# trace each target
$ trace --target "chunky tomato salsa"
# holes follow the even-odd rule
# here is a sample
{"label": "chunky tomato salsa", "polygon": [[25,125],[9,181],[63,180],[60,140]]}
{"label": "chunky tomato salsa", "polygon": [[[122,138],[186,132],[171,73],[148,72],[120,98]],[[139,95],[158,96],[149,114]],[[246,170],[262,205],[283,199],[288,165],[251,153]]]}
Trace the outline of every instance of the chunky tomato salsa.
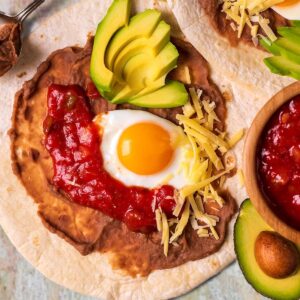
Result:
{"label": "chunky tomato salsa", "polygon": [[261,146],[258,153],[258,171],[262,189],[267,197],[271,206],[276,214],[288,224],[296,229],[300,230],[300,95],[299,95],[284,105],[276,112],[267,125],[261,139]]}
{"label": "chunky tomato salsa", "polygon": [[[155,209],[159,207],[170,217],[175,206],[174,195],[174,188],[167,185],[152,189],[148,189],[140,187],[129,187],[114,179],[103,167],[103,161],[100,148],[101,140],[98,129],[92,121],[94,116],[90,109],[89,100],[85,92],[80,86],[72,86],[50,85],[48,92],[48,113],[44,122],[45,146],[52,158],[54,170],[53,184],[71,200],[82,205],[96,209],[113,218],[124,222],[130,230],[148,232],[156,230]],[[89,92],[91,98],[94,94]]]}

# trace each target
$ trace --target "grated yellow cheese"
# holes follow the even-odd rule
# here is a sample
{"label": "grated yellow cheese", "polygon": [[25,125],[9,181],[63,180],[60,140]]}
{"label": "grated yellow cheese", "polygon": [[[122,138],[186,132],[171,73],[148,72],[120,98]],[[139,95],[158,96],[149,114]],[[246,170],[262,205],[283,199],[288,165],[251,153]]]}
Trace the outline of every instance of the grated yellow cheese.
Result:
{"label": "grated yellow cheese", "polygon": [[230,148],[232,148],[244,137],[245,131],[246,130],[242,129],[237,132],[228,140],[228,144]]}
{"label": "grated yellow cheese", "polygon": [[189,84],[191,84],[191,77],[190,70],[188,66],[185,66],[184,70],[185,70],[186,79],[186,83]]}
{"label": "grated yellow cheese", "polygon": [[243,187],[245,183],[243,171],[240,169],[237,171],[237,174],[240,186]]}
{"label": "grated yellow cheese", "polygon": [[240,38],[244,29],[246,22],[246,0],[244,0],[243,3],[244,4],[240,6],[240,14],[241,16],[238,29],[238,38]]}
{"label": "grated yellow cheese", "polygon": [[203,114],[201,106],[199,99],[199,97],[196,92],[194,88],[190,88],[189,90],[192,100],[193,104],[197,114],[198,119],[202,120],[201,119],[203,118]]}
{"label": "grated yellow cheese", "polygon": [[[176,116],[186,135],[190,145],[185,155],[186,161],[181,164],[180,168],[189,179],[191,184],[175,191],[176,205],[172,213],[176,218],[167,219],[166,215],[159,209],[155,210],[156,221],[158,230],[162,232],[162,239],[161,241],[164,246],[164,254],[168,255],[169,243],[173,246],[179,245],[176,242],[183,232],[189,221],[192,227],[200,238],[213,236],[215,239],[219,239],[218,233],[216,232],[215,227],[219,221],[219,217],[205,213],[205,204],[207,200],[216,202],[220,208],[224,205],[224,201],[212,184],[218,180],[219,186],[223,185],[226,177],[225,175],[230,172],[235,165],[230,164],[232,153],[227,151],[234,146],[242,137],[244,131],[238,131],[231,139],[226,140],[227,132],[219,132],[214,128],[215,122],[219,121],[218,117],[215,112],[216,104],[212,101],[202,100],[202,91],[198,89],[190,88],[190,95],[191,101],[186,104],[183,108],[183,114]],[[170,233],[170,227],[175,226],[174,233]],[[240,10],[237,5],[234,10]],[[216,206],[215,210],[220,211]]]}
{"label": "grated yellow cheese", "polygon": [[171,243],[177,239],[183,232],[183,231],[187,224],[190,216],[190,205],[189,201],[186,201],[184,210],[180,219],[175,229],[175,231],[173,235],[172,235],[170,239],[170,243]]}
{"label": "grated yellow cheese", "polygon": [[211,131],[202,126],[195,121],[186,117],[182,115],[178,115],[176,116],[180,123],[182,124],[189,127],[194,130],[208,139],[213,143],[219,146],[221,146],[227,149],[229,148],[229,147],[226,141],[223,140],[218,136]]}
{"label": "grated yellow cheese", "polygon": [[212,197],[218,204],[221,208],[222,208],[225,202],[224,202],[223,198],[219,196],[217,192],[210,183],[209,187]]}
{"label": "grated yellow cheese", "polygon": [[162,242],[164,246],[164,255],[166,256],[168,255],[169,239],[169,226],[167,218],[165,214],[163,213],[161,213],[162,221]]}
{"label": "grated yellow cheese", "polygon": [[215,152],[212,146],[208,143],[204,143],[203,146],[209,158],[215,167],[217,171],[224,169],[222,162]]}
{"label": "grated yellow cheese", "polygon": [[192,194],[193,194],[199,190],[213,182],[222,176],[230,172],[231,170],[232,169],[228,169],[216,175],[206,179],[196,184],[190,185],[185,187],[181,189],[180,193],[181,197],[185,198],[186,197]]}
{"label": "grated yellow cheese", "polygon": [[259,21],[258,19],[259,24],[262,28],[265,33],[271,42],[273,42],[277,40],[277,37],[269,25],[270,21],[269,20],[264,18],[261,16],[259,16]]}
{"label": "grated yellow cheese", "polygon": [[199,219],[203,216],[203,214],[199,209],[196,203],[193,195],[189,195],[188,198],[188,200],[191,206],[193,211],[196,218]]}
{"label": "grated yellow cheese", "polygon": [[188,101],[183,107],[183,113],[185,116],[189,118],[196,113],[196,112],[193,106],[192,106],[190,101]]}
{"label": "grated yellow cheese", "polygon": [[210,226],[210,229],[212,234],[216,240],[219,240],[219,237],[214,227],[212,226]]}
{"label": "grated yellow cheese", "polygon": [[206,161],[201,162],[199,166],[193,170],[193,173],[191,174],[191,178],[194,183],[199,182],[201,178],[202,178],[206,171],[208,167],[208,159],[204,160]]}
{"label": "grated yellow cheese", "polygon": [[203,228],[199,228],[197,232],[198,236],[201,237],[209,237],[209,233],[207,229]]}
{"label": "grated yellow cheese", "polygon": [[161,213],[159,209],[157,209],[156,208],[155,213],[156,221],[157,229],[160,233],[162,230],[162,220]]}
{"label": "grated yellow cheese", "polygon": [[[243,32],[246,25],[251,29],[251,35],[253,38],[257,37],[259,26],[260,26],[270,40],[273,41],[277,39],[276,35],[274,33],[269,25],[269,20],[264,18],[260,15],[261,13],[275,5],[283,2],[284,0],[228,0],[223,0],[223,10],[226,14],[227,18],[232,20],[236,23],[238,28],[237,33],[239,39]],[[252,24],[257,23],[259,24]]]}

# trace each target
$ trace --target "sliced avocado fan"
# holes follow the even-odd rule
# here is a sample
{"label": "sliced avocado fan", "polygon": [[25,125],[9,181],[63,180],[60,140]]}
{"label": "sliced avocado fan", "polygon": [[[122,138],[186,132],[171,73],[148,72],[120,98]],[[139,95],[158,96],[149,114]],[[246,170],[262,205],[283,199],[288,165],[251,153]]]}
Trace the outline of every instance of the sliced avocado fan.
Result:
{"label": "sliced avocado fan", "polygon": [[[256,261],[255,252],[255,242],[260,233],[264,231],[271,232],[275,231],[266,223],[255,209],[250,200],[248,199],[241,204],[239,215],[235,224],[234,233],[234,245],[239,265],[246,279],[253,287],[257,291],[263,295],[276,300],[296,300],[300,298],[300,270],[299,267],[295,274],[283,279],[276,279],[271,277],[264,273]],[[298,248],[300,252],[300,245],[297,245]]]}
{"label": "sliced avocado fan", "polygon": [[188,94],[183,84],[175,81],[166,82],[167,75],[172,69],[176,68],[179,54],[176,48],[170,41],[170,26],[161,19],[161,12],[151,9],[149,9],[130,18],[129,14],[130,10],[130,0],[114,0],[106,15],[98,27],[96,34],[92,55],[90,72],[92,79],[101,95],[111,102],[116,104],[125,103],[131,103],[142,107],[165,108],[175,107],[184,105],[188,100]]}
{"label": "sliced avocado fan", "polygon": [[90,73],[92,79],[99,91],[110,91],[113,83],[113,72],[107,68],[105,62],[105,58],[106,48],[112,38],[117,31],[121,28],[128,24],[129,19],[131,10],[131,0],[114,0],[107,13],[103,20],[98,25],[95,37],[91,60]]}
{"label": "sliced avocado fan", "polygon": [[293,21],[291,27],[279,27],[277,30],[281,37],[279,37],[276,41],[272,42],[265,38],[260,39],[260,45],[275,56],[264,59],[264,62],[271,72],[277,74],[284,76],[288,76],[300,80],[300,21]]}
{"label": "sliced avocado fan", "polygon": [[150,36],[156,28],[158,24],[161,19],[161,13],[155,10],[149,9],[145,11],[136,15],[131,18],[129,24],[118,31],[113,38],[107,48],[106,53],[106,64],[111,70],[115,60],[118,55],[130,42],[142,37],[149,38]]}

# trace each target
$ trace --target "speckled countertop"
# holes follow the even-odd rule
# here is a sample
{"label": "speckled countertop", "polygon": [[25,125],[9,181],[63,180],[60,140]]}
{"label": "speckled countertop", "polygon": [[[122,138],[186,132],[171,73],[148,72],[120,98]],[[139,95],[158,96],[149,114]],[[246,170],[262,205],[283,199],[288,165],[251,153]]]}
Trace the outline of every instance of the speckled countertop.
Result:
{"label": "speckled countertop", "polygon": [[[0,227],[0,300],[76,300],[91,300],[95,298],[86,297],[64,288],[54,283],[47,279],[30,265],[16,250]],[[243,300],[256,299],[260,300],[265,299],[258,295],[248,284],[242,275],[237,263],[234,263],[218,275],[188,294],[179,298],[183,300],[208,299],[226,299],[235,300],[233,299]],[[59,9],[79,0],[47,0],[46,6],[40,9],[35,18],[36,19],[43,17],[43,13],[47,13],[48,16],[55,13]],[[32,1],[29,0],[0,0],[0,11],[15,13]],[[38,24],[31,24],[29,20],[27,28],[27,34]],[[91,0],[81,0],[84,1],[93,1]]]}

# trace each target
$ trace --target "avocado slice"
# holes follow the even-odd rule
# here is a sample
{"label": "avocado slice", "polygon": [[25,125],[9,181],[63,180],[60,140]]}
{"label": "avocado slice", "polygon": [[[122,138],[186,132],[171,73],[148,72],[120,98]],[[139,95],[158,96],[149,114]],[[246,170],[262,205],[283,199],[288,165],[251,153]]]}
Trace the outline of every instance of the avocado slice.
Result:
{"label": "avocado slice", "polygon": [[159,89],[165,85],[166,77],[168,75],[165,75],[152,82],[147,82],[147,80],[146,79],[145,85],[146,85],[142,90],[138,90],[130,87],[131,86],[125,86],[125,88],[114,95],[111,102],[115,104],[118,104],[125,103],[136,98],[140,97],[153,92]]}
{"label": "avocado slice", "polygon": [[149,61],[153,60],[152,59],[151,55],[146,52],[141,52],[135,56],[130,59],[123,67],[115,72],[116,76],[125,82],[132,87],[139,88],[137,87],[143,88],[144,86],[144,77],[143,73],[145,73],[149,66]]}
{"label": "avocado slice", "polygon": [[127,63],[123,69],[118,70],[118,73],[115,73],[117,78],[118,78],[119,82],[124,82],[123,89],[118,92],[111,101],[113,103],[118,104],[126,102],[135,95],[145,88],[145,81],[143,73],[147,70],[148,66],[149,56],[147,53],[139,53],[139,54],[131,58]]}
{"label": "avocado slice", "polygon": [[170,71],[176,67],[179,54],[177,49],[170,41],[155,58],[151,63],[149,70],[149,74],[147,77],[152,80],[156,80],[157,79],[165,74],[169,73]]}
{"label": "avocado slice", "polygon": [[125,67],[123,71],[127,83],[132,86],[136,86],[138,81],[143,81],[144,85],[145,82],[150,83],[166,75],[173,69],[176,67],[179,54],[175,46],[170,42],[169,42],[156,57],[152,57],[152,55],[146,55],[146,53],[140,54],[133,58]]}
{"label": "avocado slice", "polygon": [[298,64],[294,62],[283,56],[272,56],[274,57],[269,57],[265,59],[264,58],[264,62],[267,66],[273,73],[285,76],[289,76],[294,78],[298,80],[300,80],[300,64]]}
{"label": "avocado slice", "polygon": [[132,83],[132,86],[136,87],[139,82],[147,80],[149,82],[154,81],[168,73],[176,67],[177,61],[179,54],[175,46],[170,42],[169,42],[156,57],[154,57],[146,52],[140,53],[129,60],[122,70],[118,69],[115,73],[118,78],[122,72],[122,76],[129,85]]}
{"label": "avocado slice", "polygon": [[[147,90],[153,91],[153,87],[158,85],[162,81],[158,79],[160,79],[168,74],[172,69],[176,67],[177,61],[179,55],[177,50],[175,46],[170,42],[169,42],[156,57],[152,57],[152,55],[146,52],[142,52],[131,58],[126,64],[123,69],[119,69],[115,71],[115,76],[118,78],[119,82],[126,82],[126,85],[112,100],[113,103],[122,103],[128,101],[139,93],[145,88],[149,85],[150,89]],[[144,91],[141,96],[146,94]]]}
{"label": "avocado slice", "polygon": [[[106,53],[105,62],[109,69],[112,69],[115,60],[118,55],[123,48],[127,46],[130,42],[138,38],[143,37],[148,38],[153,32],[156,28],[158,24],[161,19],[161,12],[154,10],[149,9],[132,17],[128,25],[129,26],[124,27],[117,32],[112,40],[108,46]],[[115,17],[118,18],[118,16]]]}
{"label": "avocado slice", "polygon": [[128,101],[130,104],[147,108],[171,108],[181,106],[185,104],[188,100],[188,94],[183,84],[179,82],[175,81],[168,81],[166,85],[152,92]]}
{"label": "avocado slice", "polygon": [[280,40],[276,40],[276,41],[272,43],[272,42],[269,43],[263,39],[260,40],[260,44],[267,50],[271,53],[277,56],[282,56],[286,58],[295,63],[300,64],[300,52],[295,51],[300,50],[300,46],[293,42],[285,38],[281,38]]}
{"label": "avocado slice", "polygon": [[300,55],[300,44],[288,39],[284,38],[278,38],[280,39],[276,40],[276,45],[288,50],[293,53],[299,55]]}
{"label": "avocado slice", "polygon": [[96,86],[99,91],[110,91],[114,80],[114,76],[112,72],[107,67],[105,63],[105,57],[106,49],[111,39],[119,29],[128,24],[131,8],[131,0],[114,0],[107,13],[103,20],[99,24],[96,32],[92,54],[91,58],[90,73],[92,79]]}
{"label": "avocado slice", "polygon": [[[262,231],[273,231],[265,222],[255,209],[249,199],[243,202],[241,206],[239,215],[235,224],[234,233],[234,242],[235,250],[240,267],[246,279],[258,292],[267,297],[278,300],[295,300],[300,298],[300,269],[298,269],[297,273],[284,279],[275,279],[265,274],[260,268],[256,260],[254,251],[256,239]],[[298,245],[298,249],[300,250],[300,245]]]}
{"label": "avocado slice", "polygon": [[156,80],[151,82],[148,82],[146,79],[146,87],[138,93],[131,98],[134,99],[145,95],[159,89],[165,85],[167,74],[166,74]]}
{"label": "avocado slice", "polygon": [[296,43],[300,44],[300,27],[281,27],[277,28],[277,31],[281,36],[286,38]]}
{"label": "avocado slice", "polygon": [[161,21],[153,33],[149,38],[142,37],[135,40],[128,44],[119,54],[116,59],[114,63],[113,70],[117,73],[119,72],[129,59],[141,52],[146,52],[152,55],[152,56],[156,56],[170,40],[170,25],[169,25],[163,21]]}
{"label": "avocado slice", "polygon": [[295,20],[291,21],[292,26],[296,27],[300,27],[300,20]]}

